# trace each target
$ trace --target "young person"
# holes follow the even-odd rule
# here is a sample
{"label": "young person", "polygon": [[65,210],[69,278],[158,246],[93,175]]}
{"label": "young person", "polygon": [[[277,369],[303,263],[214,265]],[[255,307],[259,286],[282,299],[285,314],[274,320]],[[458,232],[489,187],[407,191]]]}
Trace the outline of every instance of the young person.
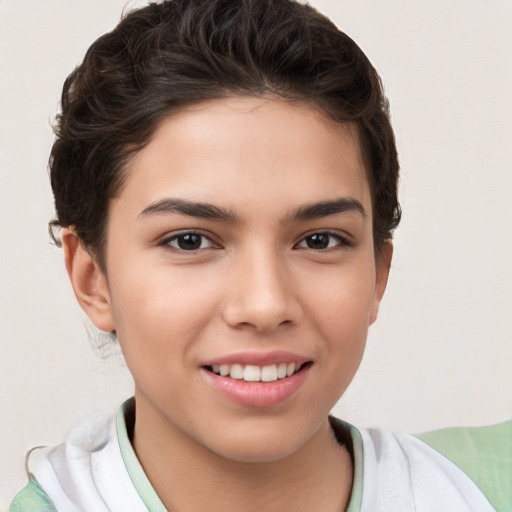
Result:
{"label": "young person", "polygon": [[386,285],[392,254],[392,234],[401,219],[397,196],[398,160],[385,97],[375,69],[355,43],[311,7],[289,0],[173,0],[150,5],[128,14],[112,32],[98,39],[65,84],[50,165],[57,215],[68,274],[79,303],[95,326],[117,338],[135,382],[135,397],[126,402],[115,417],[95,416],[73,428],[61,446],[33,450],[28,459],[29,483],[14,500],[11,511],[178,511],[229,510],[304,511],[490,511],[510,506],[511,480],[510,423],[486,429],[448,431],[417,438],[380,430],[360,430],[328,415],[356,373],[363,352],[368,328],[375,320]]}

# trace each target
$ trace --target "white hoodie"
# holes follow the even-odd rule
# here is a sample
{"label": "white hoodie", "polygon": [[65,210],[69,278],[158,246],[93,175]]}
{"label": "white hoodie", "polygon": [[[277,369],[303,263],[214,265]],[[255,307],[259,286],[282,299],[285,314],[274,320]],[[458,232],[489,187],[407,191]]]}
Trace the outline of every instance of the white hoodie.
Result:
{"label": "white hoodie", "polygon": [[[134,453],[127,435],[125,415],[133,414],[133,399],[126,402],[117,415],[107,414],[94,415],[71,430],[64,443],[55,447],[34,450],[30,457],[29,466],[30,473],[52,502],[56,512],[165,512],[165,508],[151,486]],[[495,510],[474,482],[460,469],[426,444],[411,436],[377,429],[360,430],[333,418],[334,430],[348,429],[352,438],[354,451],[354,483],[348,512],[494,512]],[[23,490],[12,505],[11,511],[42,512],[52,508],[28,508],[23,503]],[[32,480],[31,485],[38,485]]]}

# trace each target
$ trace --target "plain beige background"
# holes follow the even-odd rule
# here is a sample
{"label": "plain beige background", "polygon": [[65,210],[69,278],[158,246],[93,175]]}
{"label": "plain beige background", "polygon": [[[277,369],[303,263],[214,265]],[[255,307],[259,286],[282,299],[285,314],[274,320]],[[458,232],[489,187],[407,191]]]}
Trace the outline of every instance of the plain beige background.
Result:
{"label": "plain beige background", "polygon": [[[403,223],[397,233],[395,255],[388,292],[377,324],[372,328],[365,358],[357,378],[334,412],[359,426],[377,425],[411,432],[459,424],[474,425],[496,422],[512,417],[512,172],[511,168],[512,70],[512,2],[505,0],[433,0],[425,3],[406,0],[319,0],[311,1],[359,43],[380,71],[389,96],[402,164],[401,196],[404,210]],[[0,387],[0,510],[6,510],[12,496],[25,482],[23,467],[24,452],[33,445],[58,443],[70,425],[91,410],[116,407],[131,394],[132,383],[118,354],[103,358],[91,349],[84,316],[76,305],[64,270],[61,251],[49,244],[46,225],[53,213],[46,163],[52,139],[50,122],[57,108],[61,85],[93,39],[115,25],[127,0],[0,0]]]}

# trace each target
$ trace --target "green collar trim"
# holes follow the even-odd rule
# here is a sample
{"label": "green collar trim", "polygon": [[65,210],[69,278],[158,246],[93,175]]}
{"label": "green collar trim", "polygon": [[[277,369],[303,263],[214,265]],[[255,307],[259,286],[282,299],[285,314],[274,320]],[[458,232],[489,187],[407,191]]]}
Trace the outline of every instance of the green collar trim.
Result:
{"label": "green collar trim", "polygon": [[[150,512],[167,512],[147,477],[134,451],[130,441],[126,422],[126,418],[134,417],[135,401],[133,397],[124,402],[117,412],[117,434],[122,457],[129,476],[137,492]],[[352,441],[352,450],[354,470],[353,483],[350,501],[346,512],[360,512],[363,488],[363,447],[361,434],[355,427],[332,416],[330,420],[337,438],[342,443],[343,433],[349,433]]]}
{"label": "green collar trim", "polygon": [[135,403],[134,398],[129,398],[119,409],[117,415],[117,434],[122,457],[129,476],[137,492],[148,509],[149,512],[168,512],[163,505],[148,479],[132,447],[128,434],[125,417],[133,413]]}
{"label": "green collar trim", "polygon": [[346,446],[351,455],[353,466],[353,480],[350,500],[346,512],[360,512],[361,508],[363,491],[363,443],[361,434],[355,427],[336,417],[330,416],[329,419],[333,430],[339,443]]}
{"label": "green collar trim", "polygon": [[361,434],[353,425],[345,424],[349,430],[352,437],[353,445],[353,455],[354,453],[353,462],[354,468],[353,483],[350,501],[346,512],[360,512],[361,508],[363,491],[363,443]]}

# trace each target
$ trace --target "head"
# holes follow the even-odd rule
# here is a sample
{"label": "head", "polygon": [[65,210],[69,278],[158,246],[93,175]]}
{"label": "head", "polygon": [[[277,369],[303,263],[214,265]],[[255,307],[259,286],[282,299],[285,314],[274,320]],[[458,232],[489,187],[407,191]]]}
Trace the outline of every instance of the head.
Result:
{"label": "head", "polygon": [[311,105],[338,123],[350,123],[355,127],[372,189],[374,248],[378,256],[401,219],[397,197],[398,159],[386,101],[378,74],[356,43],[310,6],[289,0],[174,0],[155,3],[126,15],[116,28],[98,39],[89,49],[82,63],[65,81],[61,101],[61,110],[56,123],[56,137],[49,164],[58,220],[50,226],[71,227],[104,269],[104,247],[110,200],[118,195],[125,179],[127,162],[147,144],[163,119],[194,103],[233,96],[264,97],[270,95]]}
{"label": "head", "polygon": [[[386,281],[390,258],[390,238],[400,216],[396,190],[398,167],[395,147],[379,76],[357,45],[311,7],[289,0],[174,0],[151,5],[127,15],[114,31],[98,39],[66,82],[50,165],[58,222],[62,226],[68,269],[78,300],[97,328],[116,333],[136,385],[137,415],[135,443],[162,435],[182,448],[192,441],[222,456],[244,461],[271,460],[294,453],[314,438],[332,406],[348,386],[361,360],[368,327],[375,319]],[[273,383],[246,383],[244,379],[265,378]]]}

